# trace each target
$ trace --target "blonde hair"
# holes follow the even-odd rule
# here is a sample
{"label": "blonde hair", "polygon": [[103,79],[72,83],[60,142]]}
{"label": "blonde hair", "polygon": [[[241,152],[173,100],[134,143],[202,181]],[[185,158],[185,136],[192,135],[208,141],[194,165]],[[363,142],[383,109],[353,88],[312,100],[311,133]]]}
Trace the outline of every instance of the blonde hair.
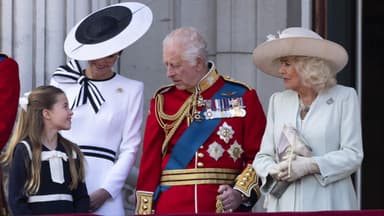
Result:
{"label": "blonde hair", "polygon": [[327,62],[322,59],[315,57],[299,56],[295,56],[295,67],[302,79],[304,84],[313,88],[317,92],[323,91],[328,89],[332,87],[337,84],[336,73],[332,72],[330,66]]}
{"label": "blonde hair", "polygon": [[[17,121],[17,126],[11,138],[8,146],[5,152],[1,157],[0,161],[8,165],[12,164],[14,150],[19,143],[24,140],[28,140],[32,151],[31,163],[25,163],[31,165],[27,169],[27,174],[28,178],[24,186],[25,186],[26,195],[35,194],[40,187],[41,159],[42,143],[41,141],[44,128],[45,127],[42,113],[43,109],[52,109],[57,100],[58,95],[65,94],[62,90],[53,86],[41,86],[34,89],[29,95],[27,109],[20,109]],[[68,155],[68,159],[72,181],[70,184],[71,191],[77,187],[79,181],[84,181],[85,172],[84,171],[84,157],[78,146],[58,134],[58,143],[61,143],[64,147],[66,154]],[[72,156],[74,151],[75,152],[80,163],[76,163]]]}

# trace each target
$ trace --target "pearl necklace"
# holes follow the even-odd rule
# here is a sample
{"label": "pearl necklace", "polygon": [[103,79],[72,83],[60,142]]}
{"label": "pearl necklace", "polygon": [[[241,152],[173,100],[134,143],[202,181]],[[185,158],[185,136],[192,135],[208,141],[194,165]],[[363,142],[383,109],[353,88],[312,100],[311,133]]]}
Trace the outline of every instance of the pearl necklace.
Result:
{"label": "pearl necklace", "polygon": [[310,105],[305,105],[301,99],[299,101],[300,113],[301,119],[303,119],[307,113],[308,113],[310,109]]}

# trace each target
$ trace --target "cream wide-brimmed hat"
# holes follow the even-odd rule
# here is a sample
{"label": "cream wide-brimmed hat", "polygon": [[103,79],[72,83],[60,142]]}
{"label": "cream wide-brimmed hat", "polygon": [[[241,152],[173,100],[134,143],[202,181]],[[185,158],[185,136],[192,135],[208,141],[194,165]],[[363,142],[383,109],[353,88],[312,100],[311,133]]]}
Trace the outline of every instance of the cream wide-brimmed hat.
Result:
{"label": "cream wide-brimmed hat", "polygon": [[332,71],[336,73],[342,70],[348,62],[348,55],[345,49],[340,45],[329,40],[324,39],[316,33],[308,29],[300,27],[291,27],[284,30],[276,37],[273,35],[268,35],[267,40],[255,48],[253,52],[253,61],[257,68],[258,68],[265,73],[277,77],[281,77],[279,71],[280,63],[279,58],[287,56],[304,56],[317,57],[322,59],[329,63]]}
{"label": "cream wide-brimmed hat", "polygon": [[93,60],[105,57],[111,55],[120,51],[132,44],[144,35],[152,24],[153,17],[152,12],[149,7],[141,3],[133,2],[128,2],[124,3],[114,4],[95,11],[84,18],[70,30],[66,38],[64,44],[64,50],[68,57],[78,60]]}

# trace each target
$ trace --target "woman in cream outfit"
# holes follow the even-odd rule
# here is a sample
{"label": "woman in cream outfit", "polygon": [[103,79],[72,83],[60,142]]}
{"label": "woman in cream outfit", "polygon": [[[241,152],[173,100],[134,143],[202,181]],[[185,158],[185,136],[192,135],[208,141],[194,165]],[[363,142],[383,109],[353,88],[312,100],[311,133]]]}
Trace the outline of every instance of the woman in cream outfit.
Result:
{"label": "woman in cream outfit", "polygon": [[[272,94],[269,103],[266,128],[262,141],[261,148],[254,160],[253,165],[262,180],[261,190],[266,196],[264,204],[268,211],[308,211],[331,210],[353,210],[359,208],[351,175],[358,170],[361,165],[363,156],[360,115],[358,97],[353,88],[336,84],[336,74],[344,68],[348,60],[348,55],[344,48],[338,44],[323,38],[311,30],[293,27],[285,29],[276,37],[272,35],[268,36],[268,40],[255,48],[253,55],[255,64],[262,72],[283,79],[286,90]],[[281,158],[279,156],[284,127],[291,127],[297,133],[289,141],[290,150]],[[286,183],[287,187],[280,196],[272,195],[274,183]],[[303,140],[304,145],[294,141]],[[311,154],[304,154],[305,150]]]}

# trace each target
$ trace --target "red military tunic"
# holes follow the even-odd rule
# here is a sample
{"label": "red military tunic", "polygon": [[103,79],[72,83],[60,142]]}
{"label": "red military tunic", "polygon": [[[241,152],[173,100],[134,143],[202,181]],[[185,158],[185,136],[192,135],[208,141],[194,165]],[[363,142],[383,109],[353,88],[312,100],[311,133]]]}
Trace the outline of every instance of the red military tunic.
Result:
{"label": "red military tunic", "polygon": [[[184,169],[172,170],[165,171],[165,167],[178,140],[188,128],[188,119],[193,119],[193,114],[185,117],[179,126],[171,124],[182,118],[176,114],[181,111],[193,92],[179,90],[172,86],[160,89],[151,101],[149,114],[147,119],[144,137],[143,151],[136,191],[137,199],[136,214],[157,213],[216,213],[217,191],[220,184],[238,185],[243,184],[242,179],[234,180],[240,173],[244,176],[247,172],[247,166],[252,163],[255,155],[259,149],[266,122],[264,113],[255,90],[248,87],[243,84],[225,79],[212,68],[208,75],[199,85],[201,90],[199,97],[205,101],[205,105],[195,107],[199,112],[203,107],[207,108],[207,101],[228,82],[244,89],[244,93],[240,100],[246,113],[243,117],[227,114],[225,118],[220,118],[219,124],[197,150],[192,158]],[[216,111],[220,105],[222,111],[215,112],[220,114],[229,109],[230,105],[224,105],[229,101],[211,100],[212,104],[208,105],[214,107],[216,102]],[[246,185],[253,188],[238,189],[248,196],[251,189],[258,188],[257,181],[254,177],[251,183],[246,181]],[[161,183],[171,187],[159,193],[157,199],[153,200],[156,189]],[[166,132],[171,133],[173,127],[178,127],[171,136],[166,148],[163,147],[163,142],[166,137]],[[230,89],[224,93],[229,96],[234,93]],[[168,115],[168,120],[160,120],[158,119]],[[194,135],[199,136],[205,131],[200,131]],[[158,96],[163,96],[159,104]],[[175,120],[169,117],[174,114]],[[165,153],[163,157],[162,153],[162,147]],[[200,116],[207,113],[200,112]],[[174,126],[168,128],[164,125]],[[187,141],[192,143],[194,139]],[[198,102],[193,100],[192,104]],[[159,115],[160,111],[164,115]],[[210,121],[206,119],[201,121]]]}
{"label": "red military tunic", "polygon": [[[0,151],[6,144],[11,134],[14,124],[16,117],[20,92],[19,73],[18,68],[18,64],[12,58],[8,58],[5,54],[0,53],[0,118]],[[3,177],[1,166],[0,169],[0,215],[8,215],[7,205],[5,199],[3,188],[2,175]]]}
{"label": "red military tunic", "polygon": [[0,120],[0,151],[7,142],[12,131],[16,116],[20,91],[19,76],[18,65],[12,58],[8,58],[4,55],[0,53],[0,113],[1,111]]}

